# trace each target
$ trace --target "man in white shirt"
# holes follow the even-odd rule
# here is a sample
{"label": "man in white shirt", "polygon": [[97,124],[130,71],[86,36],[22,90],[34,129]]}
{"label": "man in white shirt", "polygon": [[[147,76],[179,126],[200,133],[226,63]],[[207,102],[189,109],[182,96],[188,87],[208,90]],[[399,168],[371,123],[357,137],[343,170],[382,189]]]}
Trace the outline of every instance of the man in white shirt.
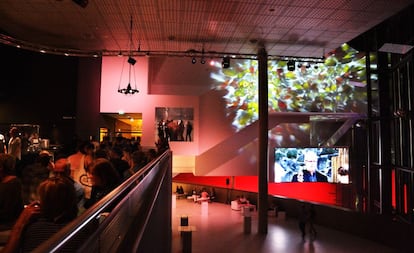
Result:
{"label": "man in white shirt", "polygon": [[16,159],[21,160],[21,140],[19,136],[18,130],[16,127],[12,127],[10,130],[10,139],[8,143],[8,154],[9,154],[15,157]]}
{"label": "man in white shirt", "polygon": [[0,134],[0,153],[7,153],[6,145],[6,141],[4,135],[2,134]]}

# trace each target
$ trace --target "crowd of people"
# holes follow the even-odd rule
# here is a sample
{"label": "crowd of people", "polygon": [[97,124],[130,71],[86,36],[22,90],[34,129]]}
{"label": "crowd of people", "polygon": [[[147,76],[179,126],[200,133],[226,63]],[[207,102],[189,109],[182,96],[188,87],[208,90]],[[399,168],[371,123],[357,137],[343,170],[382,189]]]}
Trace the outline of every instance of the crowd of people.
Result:
{"label": "crowd of people", "polygon": [[22,155],[17,144],[13,144],[13,152],[6,149],[5,153],[0,153],[0,233],[9,231],[7,240],[2,243],[4,247],[2,252],[29,252],[35,248],[84,211],[92,206],[118,186],[125,180],[145,166],[148,162],[155,158],[165,150],[166,146],[157,145],[153,149],[143,150],[138,139],[129,139],[119,136],[112,141],[107,138],[98,143],[87,140],[79,140],[76,151],[68,152],[57,150],[52,154],[45,150],[39,152]]}

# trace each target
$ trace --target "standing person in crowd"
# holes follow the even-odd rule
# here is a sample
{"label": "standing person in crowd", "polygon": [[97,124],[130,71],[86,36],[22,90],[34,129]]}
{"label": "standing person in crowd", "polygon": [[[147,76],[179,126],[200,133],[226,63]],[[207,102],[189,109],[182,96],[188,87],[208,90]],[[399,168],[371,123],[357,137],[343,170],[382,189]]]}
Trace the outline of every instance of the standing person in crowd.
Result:
{"label": "standing person in crowd", "polygon": [[8,154],[1,153],[0,156],[0,231],[10,230],[12,226],[20,214],[23,209],[22,184],[19,178],[14,175],[14,171],[16,162],[16,158]]}
{"label": "standing person in crowd", "polygon": [[24,203],[27,204],[39,198],[37,196],[37,189],[40,183],[44,180],[49,177],[50,172],[54,166],[52,160],[51,154],[47,151],[41,151],[37,154],[35,154],[35,159],[34,163],[30,163],[25,166],[22,171],[23,193]]}
{"label": "standing person in crowd", "polygon": [[157,150],[153,148],[149,149],[146,153],[148,163],[149,162],[155,159],[155,157],[156,159],[158,155],[157,154]]}
{"label": "standing person in crowd", "polygon": [[132,152],[133,152],[137,150],[143,151],[142,150],[141,142],[141,138],[142,137],[138,136],[134,139],[136,140],[133,140],[131,146],[132,144]]}
{"label": "standing person in crowd", "polygon": [[[75,190],[72,183],[66,178],[62,177],[55,177],[47,179],[40,184],[38,189],[39,201],[30,203],[22,212],[12,229],[8,242],[3,250],[4,253],[19,252],[30,252],[40,245],[40,244],[48,239],[71,221],[77,217],[78,210],[76,203],[76,197]],[[76,252],[76,247],[69,249],[64,249],[68,252]]]}
{"label": "standing person in crowd", "polygon": [[51,171],[50,176],[51,177],[61,176],[66,178],[71,182],[73,183],[75,189],[77,202],[78,206],[79,209],[83,208],[83,206],[85,199],[84,187],[78,182],[71,178],[70,173],[70,165],[66,157],[56,157],[55,161],[54,166]]}
{"label": "standing person in crowd", "polygon": [[147,158],[145,152],[136,150],[138,151],[134,151],[131,155],[131,166],[124,174],[124,178],[128,178],[129,177],[138,171],[142,168],[147,164]]}
{"label": "standing person in crowd", "polygon": [[115,146],[110,150],[109,155],[110,159],[109,160],[118,173],[121,178],[121,180],[123,180],[125,174],[130,167],[130,165],[127,161],[122,159],[123,155],[123,152],[121,148]]}
{"label": "standing person in crowd", "polygon": [[84,205],[85,209],[90,207],[102,198],[109,193],[119,185],[121,181],[118,173],[110,161],[106,159],[102,158],[98,158],[90,165],[88,169],[88,173],[92,186],[91,195],[90,199],[86,200]]}
{"label": "standing person in crowd", "polygon": [[20,139],[17,127],[12,127],[9,132],[10,136],[10,138],[8,143],[8,147],[7,149],[9,154],[15,157],[17,159],[16,163],[17,162],[21,160],[21,145],[22,147],[21,139]]}
{"label": "standing person in crowd", "polygon": [[94,154],[94,158],[96,158],[94,159],[101,158],[109,159],[109,155],[108,152],[109,154],[108,148],[107,148],[101,144],[98,149],[97,148]]}
{"label": "standing person in crowd", "polygon": [[83,141],[79,141],[76,148],[76,152],[68,156],[68,161],[70,164],[71,176],[74,180],[79,182],[82,175],[85,174],[85,158],[86,154],[85,149],[87,142]]}
{"label": "standing person in crowd", "polygon": [[92,162],[92,153],[91,148],[93,151],[93,145],[88,141],[80,141],[77,145],[77,149],[76,153],[69,155],[67,159],[70,165],[71,174],[71,178],[84,186],[85,196],[86,199],[90,197],[91,190],[89,185],[84,182],[82,184],[82,179],[86,178],[86,169],[88,164]]}
{"label": "standing person in crowd", "polygon": [[7,153],[6,144],[6,140],[4,135],[0,133],[0,153]]}
{"label": "standing person in crowd", "polygon": [[169,143],[168,139],[157,139],[159,140],[155,143],[157,152],[157,156],[162,154],[171,147],[169,147]]}

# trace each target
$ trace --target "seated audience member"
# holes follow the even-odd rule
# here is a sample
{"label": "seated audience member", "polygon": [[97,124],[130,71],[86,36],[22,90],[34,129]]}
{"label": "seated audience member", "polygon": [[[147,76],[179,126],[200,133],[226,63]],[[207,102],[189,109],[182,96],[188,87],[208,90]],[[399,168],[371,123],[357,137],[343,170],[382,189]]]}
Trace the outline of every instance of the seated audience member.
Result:
{"label": "seated audience member", "polygon": [[[71,221],[77,217],[78,210],[77,206],[75,190],[71,181],[64,177],[55,177],[44,180],[39,186],[38,189],[39,202],[31,202],[22,212],[12,229],[8,242],[5,247],[3,252],[7,253],[12,252],[31,252],[43,242],[48,239]],[[64,249],[69,252],[75,252],[77,247]]]}
{"label": "seated audience member", "polygon": [[19,216],[23,208],[22,188],[22,184],[19,178],[14,175],[14,171],[16,163],[16,158],[9,154],[1,153],[0,156],[0,231],[10,230],[13,225]]}
{"label": "seated audience member", "polygon": [[204,200],[209,199],[209,195],[206,189],[204,188],[203,188],[200,195],[201,196],[201,200]]}
{"label": "seated audience member", "polygon": [[193,200],[196,204],[197,200],[198,196],[199,198],[199,194],[198,194],[196,189],[194,188],[191,193],[191,194],[188,195],[190,196],[186,198],[190,199],[194,199]]}
{"label": "seated audience member", "polygon": [[102,158],[98,158],[92,163],[88,169],[89,171],[89,176],[92,186],[91,195],[90,199],[86,200],[84,207],[88,208],[94,204],[114,189],[120,184],[121,180],[118,173],[110,161],[106,159]]}
{"label": "seated audience member", "polygon": [[241,195],[239,199],[239,203],[242,204],[249,204],[249,202],[245,196],[243,195]]}
{"label": "seated audience member", "polygon": [[184,194],[184,190],[182,186],[178,186],[177,189],[177,193],[180,194]]}
{"label": "seated audience member", "polygon": [[200,194],[198,196],[194,196],[194,201],[197,203],[201,204],[201,202],[208,201],[209,201],[210,198],[208,193],[206,189],[204,187],[200,192]]}
{"label": "seated audience member", "polygon": [[67,159],[63,157],[59,158],[57,158],[51,172],[51,176],[53,177],[57,176],[61,176],[66,178],[73,183],[75,189],[78,206],[78,208],[84,207],[83,206],[83,204],[85,200],[84,191],[84,187],[78,182],[71,178],[70,173],[71,175],[70,165]]}

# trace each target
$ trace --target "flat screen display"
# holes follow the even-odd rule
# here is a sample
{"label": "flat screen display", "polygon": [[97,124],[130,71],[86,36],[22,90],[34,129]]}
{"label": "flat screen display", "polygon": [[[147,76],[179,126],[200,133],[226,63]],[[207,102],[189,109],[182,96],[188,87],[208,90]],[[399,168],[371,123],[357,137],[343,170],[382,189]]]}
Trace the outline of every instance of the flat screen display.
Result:
{"label": "flat screen display", "polygon": [[274,182],[280,183],[285,182],[319,182],[340,183],[349,184],[349,147],[290,147],[288,148],[275,148],[274,153],[275,160],[274,163]]}

